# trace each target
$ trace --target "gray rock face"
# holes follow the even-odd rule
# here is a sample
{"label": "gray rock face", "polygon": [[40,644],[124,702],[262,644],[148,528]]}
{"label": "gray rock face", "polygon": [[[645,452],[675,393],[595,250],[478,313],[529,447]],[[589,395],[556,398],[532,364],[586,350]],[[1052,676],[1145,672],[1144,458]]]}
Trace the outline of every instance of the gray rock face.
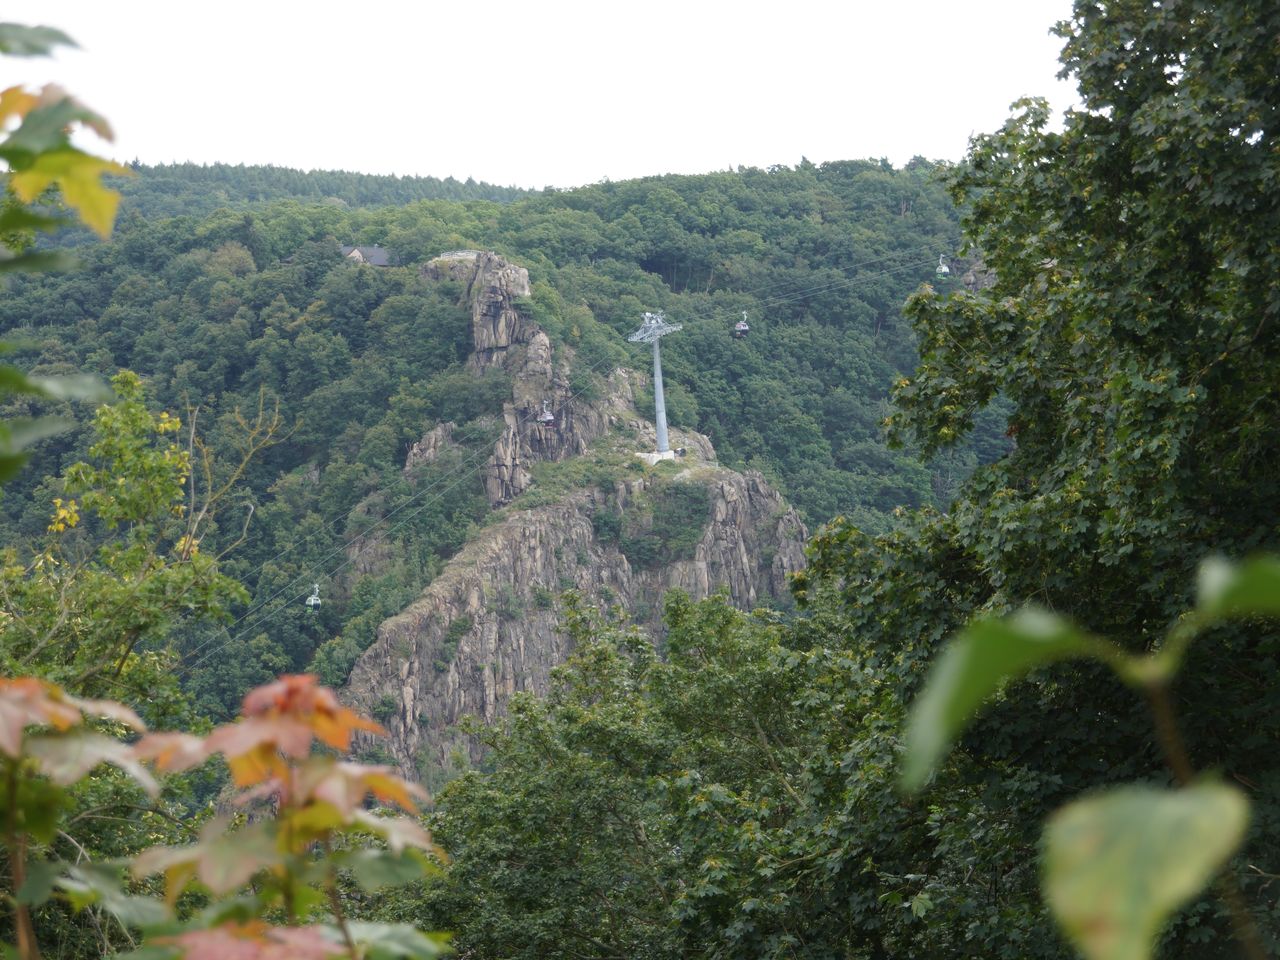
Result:
{"label": "gray rock face", "polygon": [[414,443],[407,454],[404,470],[408,472],[421,465],[434,462],[443,451],[453,446],[452,436],[456,425],[447,421],[438,425],[425,433],[421,440]]}
{"label": "gray rock face", "polygon": [[[484,471],[484,486],[491,506],[507,504],[531,485],[530,464],[536,461],[557,461],[580,454],[631,409],[632,391],[629,375],[619,371],[610,376],[606,402],[587,403],[571,390],[568,374],[573,352],[566,348],[559,366],[554,365],[552,347],[545,333],[520,309],[519,300],[531,294],[527,271],[490,252],[458,251],[428,262],[421,271],[426,278],[462,281],[471,313],[474,348],[467,367],[478,372],[497,367],[506,371],[512,378],[512,399],[503,412],[505,428]],[[538,421],[545,406],[556,418],[551,425]]]}
{"label": "gray rock face", "polygon": [[[531,292],[527,270],[510,263],[495,253],[479,251],[455,251],[426,263],[420,272],[429,279],[454,279],[465,283],[465,296],[471,307],[474,350],[468,365],[477,370],[506,365],[508,351],[531,342],[540,335],[545,344],[546,338],[537,325],[526,319],[516,305],[515,298],[528,297]],[[549,343],[547,352],[549,374]]]}
{"label": "gray rock face", "polygon": [[571,587],[596,604],[618,603],[657,624],[661,597],[668,589],[681,588],[697,600],[725,588],[736,606],[747,608],[788,597],[787,576],[802,567],[806,531],[798,516],[757,472],[741,473],[700,465],[684,481],[705,484],[710,495],[709,516],[691,558],[650,570],[636,570],[616,546],[600,542],[593,533],[592,516],[596,509],[629,510],[648,485],[644,478],[619,482],[613,491],[578,491],[557,504],[514,513],[467,545],[412,605],[380,626],[375,643],[356,663],[344,698],[367,712],[387,693],[399,702],[389,723],[391,751],[405,772],[420,773],[442,767],[453,750],[462,749],[478,759],[477,746],[453,728],[464,715],[490,722],[502,714],[512,693],[523,690],[545,692],[551,670],[569,654],[568,640],[559,632],[552,598]]}
{"label": "gray rock face", "polygon": [[[708,490],[709,512],[691,557],[653,569],[637,570],[617,546],[596,539],[592,519],[598,509],[627,513],[638,508],[651,481],[644,476],[618,480],[612,490],[578,490],[554,504],[514,512],[480,532],[406,610],[380,624],[375,641],[354,667],[343,697],[367,713],[387,695],[397,703],[389,723],[391,753],[406,773],[432,776],[456,748],[478,759],[479,746],[455,728],[464,715],[494,721],[516,691],[545,692],[551,670],[569,654],[567,639],[558,632],[554,598],[570,587],[595,604],[621,604],[639,621],[658,629],[662,594],[677,587],[699,600],[723,588],[740,609],[775,601],[789,602],[787,576],[803,567],[807,532],[795,511],[755,472],[740,474],[715,466],[715,452],[706,436],[673,429],[672,446],[686,449],[676,481],[702,484]],[[477,373],[497,366],[511,375],[513,399],[503,407],[503,429],[481,474],[491,507],[506,505],[532,485],[531,464],[583,455],[592,443],[617,428],[637,437],[637,449],[654,447],[654,426],[636,412],[633,400],[638,376],[622,369],[611,373],[601,399],[590,403],[571,392],[567,373],[573,354],[565,348],[557,365],[545,333],[522,312],[519,299],[529,295],[528,272],[491,253],[457,250],[425,265],[423,276],[461,281],[470,306],[475,349],[467,365]],[[451,423],[430,429],[408,454],[406,469],[431,461],[453,444]],[[537,421],[545,401],[556,417],[551,425]]]}

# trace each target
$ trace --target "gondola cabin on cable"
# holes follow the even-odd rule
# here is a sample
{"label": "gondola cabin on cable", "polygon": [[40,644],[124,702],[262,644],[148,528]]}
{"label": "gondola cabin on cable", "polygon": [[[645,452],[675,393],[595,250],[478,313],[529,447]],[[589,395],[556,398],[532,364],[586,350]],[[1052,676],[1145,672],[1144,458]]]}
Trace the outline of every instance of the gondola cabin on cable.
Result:
{"label": "gondola cabin on cable", "polygon": [[949,276],[950,270],[945,261],[944,255],[940,255],[938,264],[935,273],[937,281],[945,281]]}
{"label": "gondola cabin on cable", "polygon": [[545,399],[542,403],[542,411],[537,415],[536,419],[539,424],[546,427],[550,427],[554,426],[556,422],[556,418],[550,407],[550,402]]}
{"label": "gondola cabin on cable", "polygon": [[734,324],[733,335],[735,339],[743,339],[747,337],[750,329],[747,319],[747,312],[743,311],[741,320]]}
{"label": "gondola cabin on cable", "polygon": [[313,610],[321,606],[322,600],[320,596],[318,583],[315,583],[311,595],[306,598],[305,603],[307,607]]}

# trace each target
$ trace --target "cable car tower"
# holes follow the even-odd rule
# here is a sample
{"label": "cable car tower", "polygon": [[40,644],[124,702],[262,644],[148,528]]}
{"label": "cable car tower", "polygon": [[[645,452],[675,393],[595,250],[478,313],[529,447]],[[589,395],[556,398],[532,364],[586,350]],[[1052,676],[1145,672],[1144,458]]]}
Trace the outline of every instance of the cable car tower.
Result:
{"label": "cable car tower", "polygon": [[643,322],[639,329],[627,337],[628,341],[635,343],[652,343],[653,347],[655,416],[658,455],[665,460],[670,453],[666,416],[659,341],[661,337],[681,330],[683,325],[668,323],[660,310],[655,313],[647,312],[643,314]]}

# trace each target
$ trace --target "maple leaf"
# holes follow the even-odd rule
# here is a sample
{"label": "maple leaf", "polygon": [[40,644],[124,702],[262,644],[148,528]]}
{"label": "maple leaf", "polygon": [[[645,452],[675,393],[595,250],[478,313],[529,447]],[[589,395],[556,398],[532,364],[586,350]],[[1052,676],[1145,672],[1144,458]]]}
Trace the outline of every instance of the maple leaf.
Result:
{"label": "maple leaf", "polygon": [[[250,786],[271,779],[288,780],[289,769],[281,757],[302,758],[309,754],[314,738],[336,749],[349,750],[352,731],[359,730],[385,734],[384,728],[341,705],[330,689],[320,686],[313,675],[287,675],[274,682],[250,691],[242,703],[242,720],[217,728],[204,743],[206,753],[223,752],[237,786]],[[379,789],[396,796],[406,796],[392,784],[379,784]]]}
{"label": "maple leaf", "polygon": [[116,701],[83,699],[66,696],[66,701],[80,710],[85,716],[94,717],[101,717],[121,723],[136,731],[146,731],[146,726],[139,716],[129,707]]}
{"label": "maple leaf", "polygon": [[60,149],[42,151],[24,170],[10,172],[10,184],[15,194],[25,203],[30,203],[52,184],[58,184],[64,201],[77,211],[83,222],[104,238],[110,234],[119,200],[119,193],[104,186],[101,181],[103,174],[128,175],[129,169],[112,162],[93,156],[73,147],[67,146]]}
{"label": "maple leaf", "polygon": [[411,847],[424,850],[443,859],[443,852],[432,843],[429,833],[417,822],[407,817],[380,817],[366,810],[357,810],[352,815],[351,820],[374,834],[383,838],[392,852],[399,853],[407,847]]}
{"label": "maple leaf", "polygon": [[272,836],[265,824],[256,824],[230,834],[226,833],[227,823],[226,819],[214,819],[202,829],[198,843],[181,846],[157,846],[144,851],[133,859],[132,872],[140,879],[155,873],[164,873],[166,880],[166,898],[173,902],[193,877],[216,895],[227,894],[247,884],[259,870],[276,865],[280,859]]}
{"label": "maple leaf", "polygon": [[345,953],[344,949],[321,927],[272,927],[258,920],[242,924],[229,922],[207,930],[190,931],[173,937],[157,938],[154,942],[159,945],[173,945],[181,948],[184,960],[320,960]]}
{"label": "maple leaf", "polygon": [[[386,802],[397,803],[407,810],[415,812],[414,797],[426,798],[425,790],[392,773],[391,768],[339,761],[329,757],[315,756],[291,771],[287,782],[268,781],[273,792],[279,791],[282,809],[280,816],[286,834],[304,846],[331,833],[337,828],[358,823],[357,815],[369,793]],[[248,792],[245,797],[257,797],[266,792],[266,784]],[[426,837],[414,834],[412,839],[419,843]]]}
{"label": "maple leaf", "polygon": [[54,694],[61,693],[54,685],[32,678],[0,679],[0,750],[12,757],[18,757],[22,753],[23,732],[28,725],[49,724],[63,730],[83,721],[79,711],[60,701]]}
{"label": "maple leaf", "polygon": [[225,755],[237,786],[248,786],[273,777],[283,779],[289,771],[279,754],[299,758],[309,755],[313,734],[308,726],[291,717],[269,715],[248,717],[237,722],[219,727],[205,740],[205,748],[209,753],[220,752]]}
{"label": "maple leaf", "polygon": [[131,746],[109,737],[91,732],[77,732],[73,734],[36,735],[28,738],[27,753],[39,762],[42,772],[57,785],[67,786],[76,782],[101,763],[112,764],[128,774],[153,797],[159,795],[159,785],[150,774],[139,762]]}
{"label": "maple leaf", "polygon": [[351,733],[358,729],[383,735],[387,732],[378,724],[341,705],[333,691],[320,685],[314,675],[286,675],[274,682],[254,689],[245,696],[242,706],[242,713],[245,718],[262,717],[287,717],[304,724],[323,742],[337,750],[349,750]]}
{"label": "maple leaf", "polygon": [[134,746],[135,755],[141,760],[154,762],[158,769],[167,772],[181,772],[198,765],[211,755],[204,738],[180,732],[161,732],[148,734],[140,739]]}
{"label": "maple leaf", "polygon": [[11,86],[0,92],[0,124],[14,117],[20,118],[24,116],[39,103],[39,97],[20,86]]}
{"label": "maple leaf", "polygon": [[366,796],[371,793],[380,800],[397,805],[410,812],[416,812],[417,808],[414,799],[426,800],[428,795],[421,787],[400,777],[388,766],[375,766],[318,758],[324,761],[310,764],[300,770],[297,777],[296,795],[299,800],[310,799],[330,803],[348,815],[362,805]]}
{"label": "maple leaf", "polygon": [[80,700],[68,695],[56,685],[29,676],[15,679],[0,678],[0,751],[15,758],[21,755],[25,728],[33,725],[49,725],[62,732],[83,723],[85,715],[101,716],[124,723],[136,730],[145,730],[145,726],[133,711],[123,705],[112,701]]}

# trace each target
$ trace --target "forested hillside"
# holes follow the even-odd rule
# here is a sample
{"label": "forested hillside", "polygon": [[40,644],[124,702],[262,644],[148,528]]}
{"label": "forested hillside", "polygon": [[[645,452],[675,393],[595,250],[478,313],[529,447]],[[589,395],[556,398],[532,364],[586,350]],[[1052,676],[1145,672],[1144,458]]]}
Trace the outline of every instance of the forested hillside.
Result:
{"label": "forested hillside", "polygon": [[[116,218],[104,162],[72,145],[71,129],[106,123],[59,88],[5,91],[0,146],[9,186],[0,210],[0,331],[15,363],[0,365],[0,893],[0,953],[60,957],[432,960],[450,951],[469,960],[880,960],[995,957],[1004,960],[1264,960],[1280,949],[1280,243],[1280,7],[1270,0],[1076,3],[1057,31],[1080,102],[1059,123],[1043,100],[1021,100],[1001,129],[974,138],[963,164],[845,162],[629,181],[501,199],[423,199],[400,205],[245,199],[178,217],[130,215],[107,242],[80,245],[80,270],[31,238],[77,221],[105,240]],[[662,343],[679,458],[643,466],[633,453],[655,433],[643,417],[647,354],[625,343],[643,310],[685,325]],[[60,31],[0,23],[0,54],[39,55],[70,42]],[[769,480],[820,526],[801,555],[804,525]],[[343,259],[356,246],[385,267]]]}
{"label": "forested hillside", "polygon": [[[229,712],[247,686],[281,671],[319,667],[331,683],[344,678],[313,658],[330,636],[348,648],[367,646],[374,626],[415,597],[485,514],[476,461],[510,388],[498,370],[479,377],[459,368],[471,346],[462,289],[421,277],[420,264],[449,248],[492,247],[529,268],[533,282],[526,309],[559,349],[572,350],[574,395],[592,398],[615,365],[647,368],[648,356],[624,342],[644,310],[662,309],[686,327],[665,348],[668,407],[673,423],[710,434],[725,465],[762,469],[815,525],[842,512],[872,531],[886,529],[895,508],[945,503],[979,457],[992,458],[1007,446],[996,412],[973,444],[926,464],[887,447],[881,429],[891,387],[915,362],[914,337],[900,316],[900,305],[957,243],[955,213],[929,163],[895,170],[881,163],[855,162],[647,180],[530,196],[511,203],[430,201],[366,209],[286,201],[170,219],[127,217],[108,244],[83,248],[80,270],[15,280],[0,305],[0,325],[33,373],[137,371],[153,404],[186,414],[220,478],[238,462],[248,426],[261,415],[278,420],[272,442],[252,456],[205,544],[218,551],[241,539],[224,564],[251,592],[250,615],[221,638],[199,631],[181,642],[199,668],[194,684],[208,710]],[[84,455],[87,434],[73,433],[43,443],[30,469],[5,493],[3,530],[11,542],[40,535],[61,468]],[[393,516],[394,565],[365,578],[347,546],[353,537]],[[438,422],[456,422],[456,452],[409,477],[402,470],[409,447]],[[377,268],[344,261],[339,245],[384,245],[400,266]],[[162,197],[171,171],[141,170],[136,196]],[[317,616],[291,600],[318,581],[330,599]],[[255,171],[222,170],[243,197],[254,191]],[[417,491],[440,481],[441,492],[397,514]],[[730,334],[744,310],[752,325],[745,341]]]}
{"label": "forested hillside", "polygon": [[128,164],[133,176],[113,178],[108,182],[122,194],[122,213],[126,218],[134,214],[148,220],[177,216],[203,216],[220,209],[238,209],[265,202],[289,199],[349,207],[402,205],[427,199],[510,201],[528,193],[518,188],[447,178],[363,174],[344,171],[301,171],[273,166],[181,163],[149,165],[136,162]]}

